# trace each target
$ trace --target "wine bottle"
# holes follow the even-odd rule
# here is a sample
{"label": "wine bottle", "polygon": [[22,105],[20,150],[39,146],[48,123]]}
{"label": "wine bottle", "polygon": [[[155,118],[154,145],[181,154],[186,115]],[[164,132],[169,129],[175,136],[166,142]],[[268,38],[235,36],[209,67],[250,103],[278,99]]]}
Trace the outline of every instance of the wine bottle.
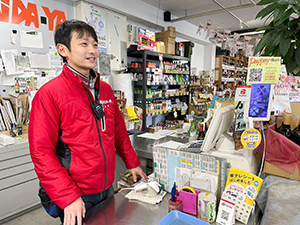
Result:
{"label": "wine bottle", "polygon": [[293,138],[292,137],[291,125],[292,113],[289,111],[285,111],[284,113],[282,126],[279,128],[277,132],[283,135],[289,139]]}
{"label": "wine bottle", "polygon": [[203,127],[203,122],[202,124],[201,122],[200,127],[199,133],[198,140],[204,140],[205,136],[204,130]]}
{"label": "wine bottle", "polygon": [[196,130],[194,125],[194,121],[192,119],[191,124],[189,130],[189,135],[190,137],[194,137],[196,134]]}
{"label": "wine bottle", "polygon": [[300,121],[298,117],[297,119],[299,120],[298,125],[292,132],[292,140],[297,144],[300,146]]}

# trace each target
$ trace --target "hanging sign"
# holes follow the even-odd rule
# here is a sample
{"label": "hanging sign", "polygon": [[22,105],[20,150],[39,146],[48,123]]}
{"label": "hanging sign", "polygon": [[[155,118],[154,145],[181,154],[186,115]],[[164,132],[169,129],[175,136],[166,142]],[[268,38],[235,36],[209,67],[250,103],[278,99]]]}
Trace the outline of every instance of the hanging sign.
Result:
{"label": "hanging sign", "polygon": [[248,67],[247,84],[255,84],[259,83],[272,84],[277,84],[279,80],[280,71],[281,63],[281,57],[250,57],[249,60]]}

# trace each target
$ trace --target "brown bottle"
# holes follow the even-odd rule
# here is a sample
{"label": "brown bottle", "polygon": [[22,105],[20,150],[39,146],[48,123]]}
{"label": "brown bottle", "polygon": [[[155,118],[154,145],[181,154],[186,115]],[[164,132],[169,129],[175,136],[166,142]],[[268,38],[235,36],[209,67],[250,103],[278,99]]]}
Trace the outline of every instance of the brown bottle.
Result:
{"label": "brown bottle", "polygon": [[298,117],[299,123],[298,121],[298,125],[292,132],[292,140],[297,144],[300,146],[300,121]]}
{"label": "brown bottle", "polygon": [[292,113],[289,111],[285,111],[284,113],[282,126],[277,130],[277,132],[283,135],[289,139],[293,138],[292,137],[291,125],[292,117]]}

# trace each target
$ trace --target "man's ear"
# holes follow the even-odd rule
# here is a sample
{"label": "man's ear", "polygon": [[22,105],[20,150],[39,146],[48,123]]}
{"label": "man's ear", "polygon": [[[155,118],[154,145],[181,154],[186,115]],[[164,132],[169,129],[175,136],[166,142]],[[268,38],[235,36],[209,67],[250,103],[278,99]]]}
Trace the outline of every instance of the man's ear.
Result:
{"label": "man's ear", "polygon": [[68,49],[65,45],[61,44],[57,44],[57,50],[60,55],[66,58],[68,55],[69,50]]}

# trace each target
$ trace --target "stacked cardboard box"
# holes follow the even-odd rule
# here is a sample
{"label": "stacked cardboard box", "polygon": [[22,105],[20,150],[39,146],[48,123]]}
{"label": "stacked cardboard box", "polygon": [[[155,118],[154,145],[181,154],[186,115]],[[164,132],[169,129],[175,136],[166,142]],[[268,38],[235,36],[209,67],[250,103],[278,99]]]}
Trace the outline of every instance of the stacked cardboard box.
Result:
{"label": "stacked cardboard box", "polygon": [[162,32],[156,33],[156,41],[159,42],[159,41],[164,42],[165,48],[165,52],[166,54],[170,54],[174,55],[175,53],[175,42],[176,34],[175,27],[168,26],[166,30],[163,27]]}

